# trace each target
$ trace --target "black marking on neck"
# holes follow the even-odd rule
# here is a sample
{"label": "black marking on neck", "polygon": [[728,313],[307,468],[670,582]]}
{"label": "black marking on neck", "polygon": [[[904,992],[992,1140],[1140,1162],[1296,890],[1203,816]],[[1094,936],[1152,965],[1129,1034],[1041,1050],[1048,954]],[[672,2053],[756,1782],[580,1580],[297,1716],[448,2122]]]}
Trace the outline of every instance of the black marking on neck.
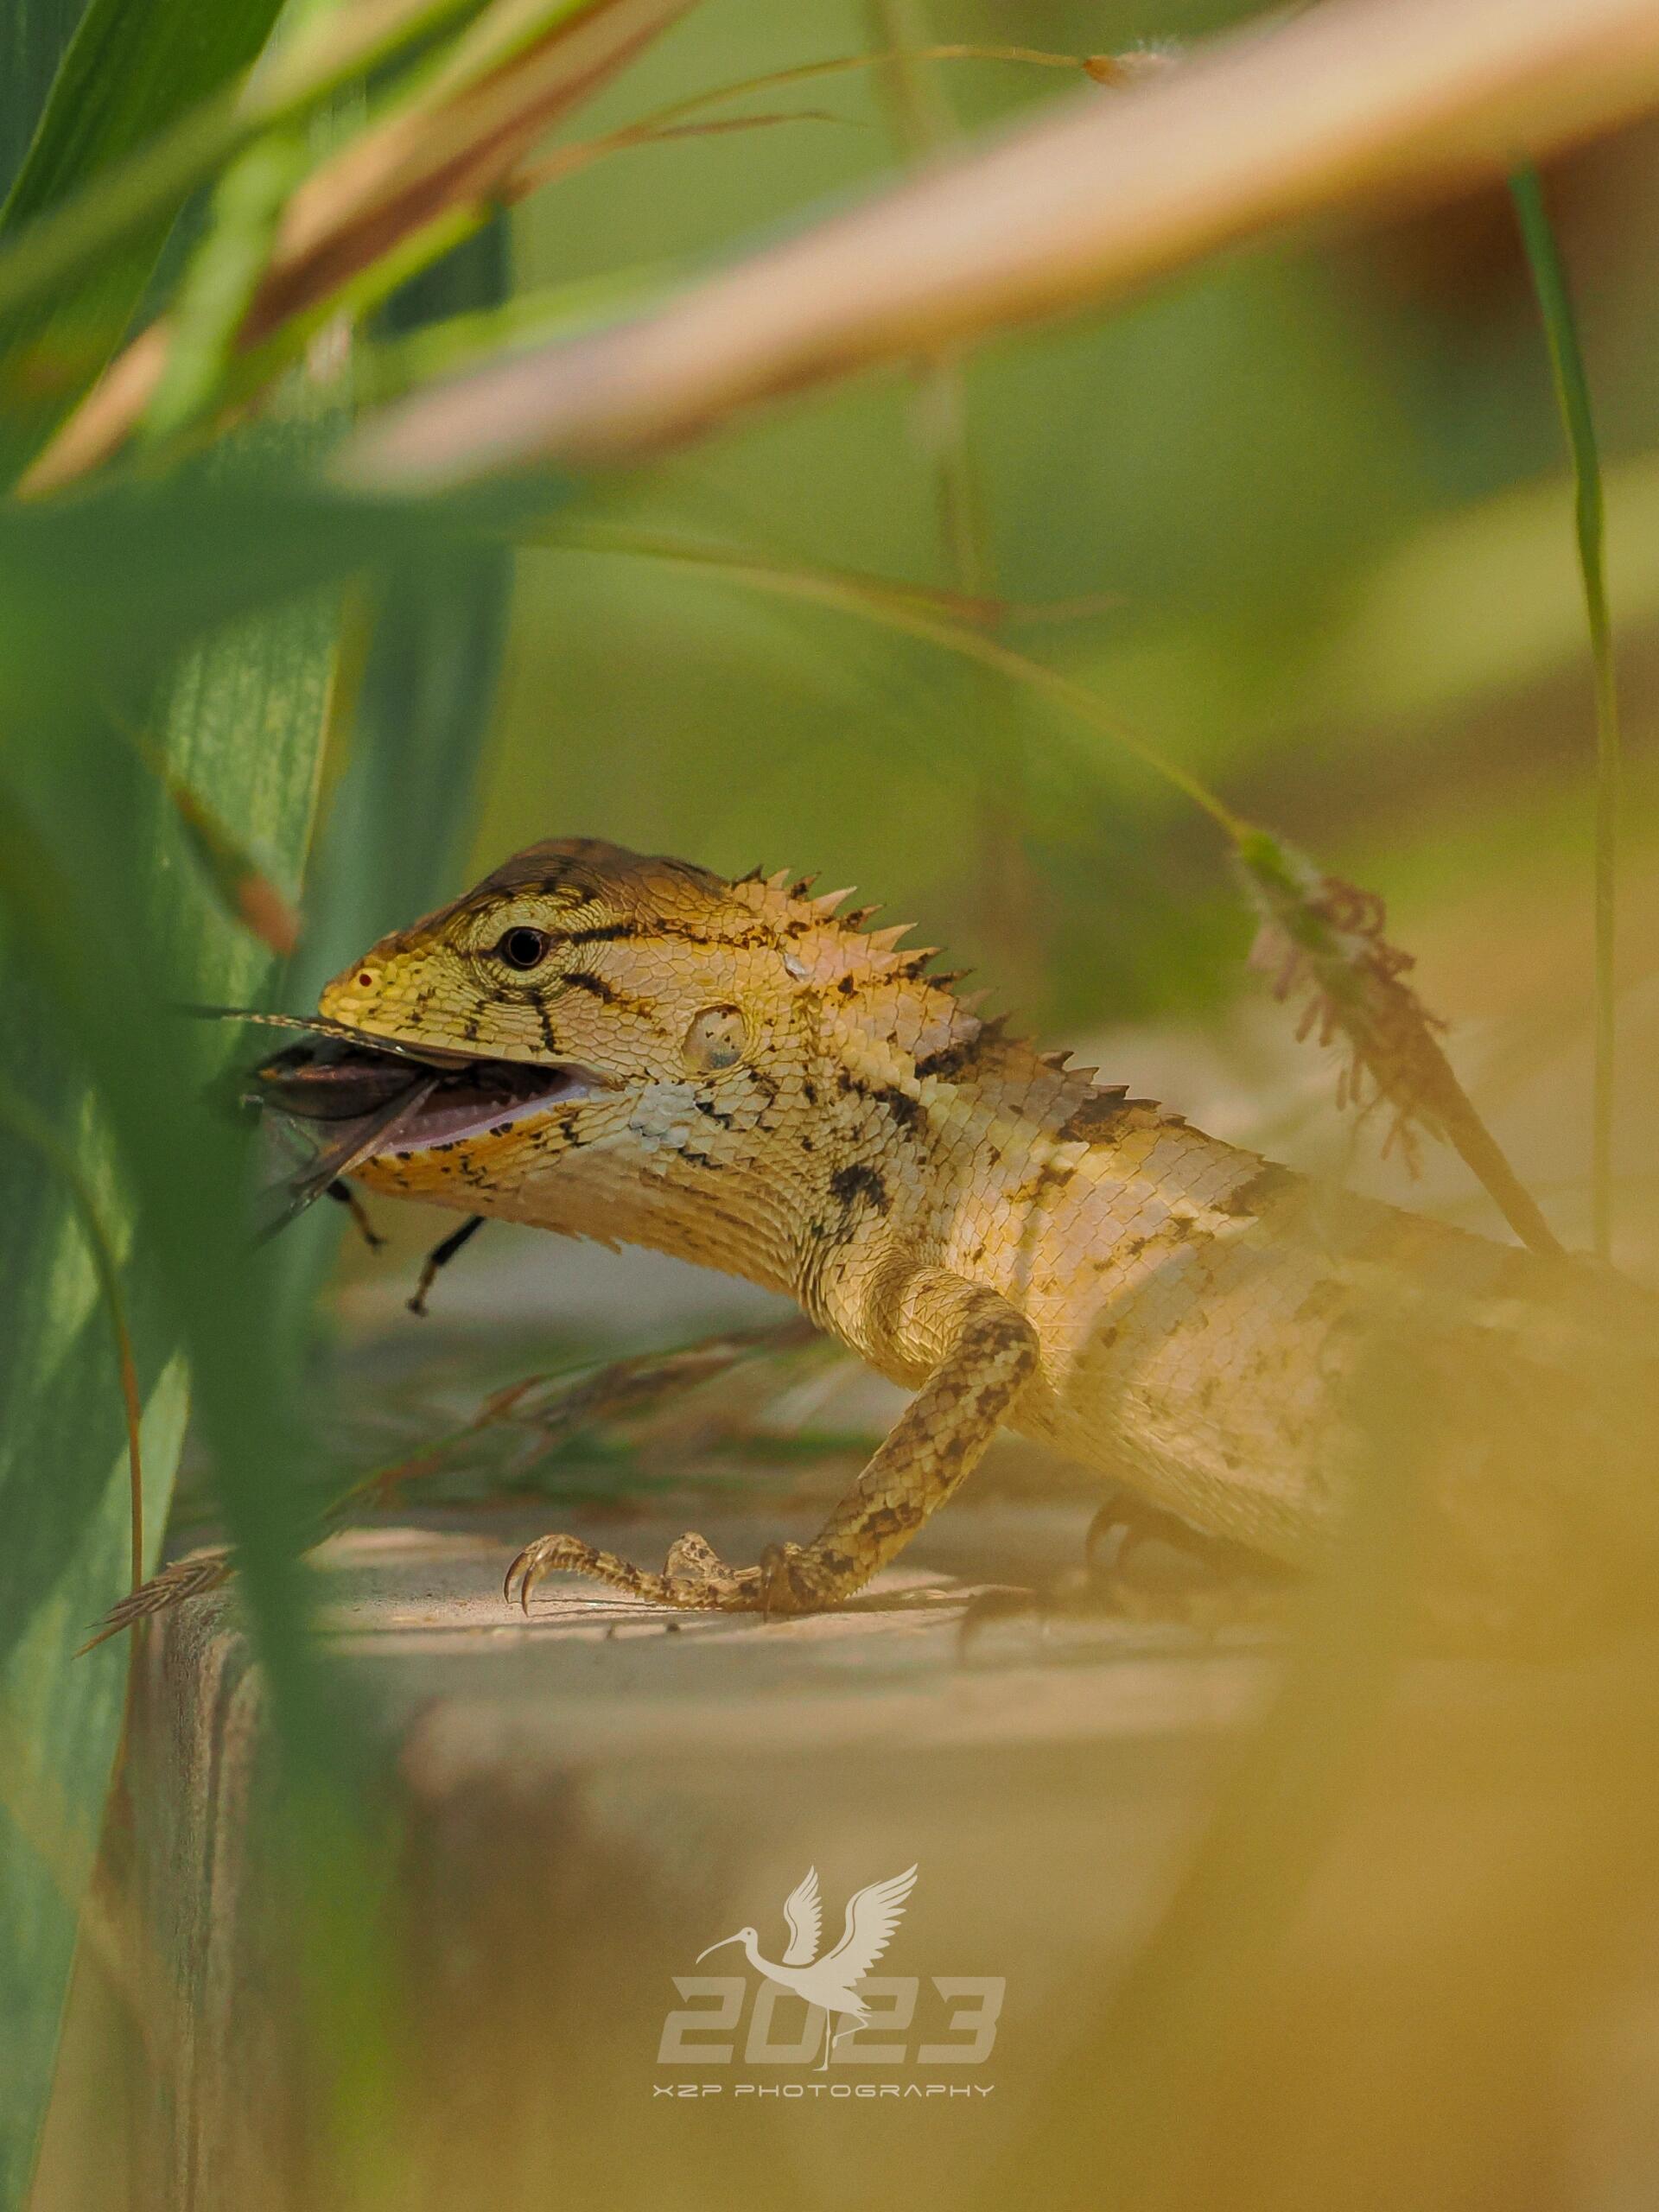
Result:
{"label": "black marking on neck", "polygon": [[1127,1097],[1125,1085],[1098,1089],[1083,1099],[1058,1132],[1060,1141],[1108,1142],[1121,1128],[1126,1119],[1136,1114],[1158,1113],[1156,1102]]}
{"label": "black marking on neck", "polygon": [[868,1199],[878,1213],[884,1215],[888,1211],[890,1202],[886,1185],[879,1172],[861,1161],[838,1168],[831,1177],[830,1185],[831,1195],[849,1212],[861,1198]]}
{"label": "black marking on neck", "polygon": [[952,1080],[974,1064],[980,1052],[982,1036],[976,1034],[944,1046],[916,1062],[918,1078],[938,1077]]}
{"label": "black marking on neck", "polygon": [[900,1128],[907,1131],[912,1129],[922,1118],[923,1110],[919,1102],[894,1085],[871,1092],[871,1096],[875,1103],[884,1107],[892,1119]]}

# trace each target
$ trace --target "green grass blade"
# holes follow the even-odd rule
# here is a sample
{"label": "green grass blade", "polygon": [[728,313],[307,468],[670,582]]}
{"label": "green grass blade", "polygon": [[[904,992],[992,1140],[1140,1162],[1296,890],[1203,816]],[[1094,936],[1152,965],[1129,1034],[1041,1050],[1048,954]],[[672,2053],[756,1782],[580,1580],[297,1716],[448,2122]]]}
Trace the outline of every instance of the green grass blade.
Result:
{"label": "green grass blade", "polygon": [[[0,214],[0,235],[9,238],[65,201],[245,69],[264,43],[277,13],[278,0],[224,0],[205,10],[194,0],[92,0],[60,67],[25,161]],[[181,182],[157,197],[146,219],[131,226],[70,296],[38,305],[0,326],[0,400],[14,461],[26,458],[82,393],[105,363],[137,302],[188,188]]]}
{"label": "green grass blade", "polygon": [[[416,505],[349,498],[316,488],[299,472],[280,473],[266,461],[178,470],[162,485],[113,481],[77,496],[0,507],[0,704],[10,725],[22,726],[41,700],[58,697],[65,683],[98,683],[101,697],[121,699],[133,684],[152,680],[179,651],[221,625],[378,564],[454,546],[490,542],[557,505],[569,488],[550,477],[500,487],[485,499]],[[18,731],[0,726],[0,744]]]}
{"label": "green grass blade", "polygon": [[42,114],[53,81],[83,14],[84,0],[22,0],[0,15],[0,207],[22,168]]}
{"label": "green grass blade", "polygon": [[60,1181],[79,1217],[115,1345],[117,1378],[123,1402],[129,1476],[130,1581],[136,1591],[148,1572],[142,1447],[143,1406],[117,1249],[99,1202],[73,1149],[48,1120],[8,1084],[0,1079],[0,1123],[18,1142],[31,1149]]}
{"label": "green grass blade", "polygon": [[[270,987],[268,952],[229,916],[193,850],[168,784],[187,785],[239,851],[260,851],[287,878],[298,875],[314,804],[333,623],[315,589],[379,563],[498,549],[504,513],[406,510],[340,499],[310,490],[288,452],[286,483],[270,458],[0,512],[0,1022],[33,1104],[73,1146],[120,1251],[141,1395],[153,1529],[163,1519],[184,1409],[184,1345],[194,1415],[210,1446],[286,1746],[315,1867],[327,1860],[340,1923],[320,1948],[340,1970],[319,1986],[324,2039],[339,2055],[337,2118],[368,2091],[359,2065],[387,2047],[358,2016],[378,2005],[383,1985],[361,1837],[340,1808],[351,1765],[340,1720],[302,1637],[295,1495],[280,1478],[291,1393],[281,1380],[296,1309],[277,1252],[251,1258],[245,1247],[242,1133],[200,1109],[199,1094],[231,1045],[165,1015],[177,999],[254,1000]],[[126,1582],[127,1466],[105,1322],[73,1200],[15,1145],[0,1148],[0,1205],[10,1262],[0,1286],[0,1398],[9,1414],[0,1442],[0,1728],[27,1751],[0,1778],[0,2205],[22,2195],[34,2154],[73,1946],[77,1891],[89,1865],[119,1720],[126,1645],[112,1642],[71,1665],[70,1655]],[[108,713],[143,700],[172,656],[211,632],[166,681],[151,735],[168,776]]]}
{"label": "green grass blade", "polygon": [[1567,278],[1538,172],[1530,167],[1515,173],[1510,188],[1544,324],[1555,393],[1576,481],[1575,533],[1594,673],[1597,754],[1594,846],[1594,1054],[1592,1178],[1592,1238],[1599,1256],[1609,1256],[1612,1236],[1612,1166],[1617,1039],[1616,956],[1618,847],[1622,753],[1616,671],[1605,580],[1604,505],[1601,474],[1587,379]]}
{"label": "green grass blade", "polygon": [[239,327],[267,266],[284,206],[308,165],[309,153],[302,130],[268,133],[243,151],[222,174],[213,194],[207,229],[177,288],[170,314],[167,358],[141,426],[145,441],[157,444],[188,429],[214,404],[219,396]]}
{"label": "green grass blade", "polygon": [[[513,558],[510,546],[497,543],[418,553],[393,569],[378,595],[346,766],[305,902],[308,925],[302,988],[313,988],[375,938],[453,890],[473,833],[478,771],[504,645]],[[499,218],[394,296],[383,323],[395,340],[456,315],[497,311],[510,289],[510,250],[506,222]]]}
{"label": "green grass blade", "polygon": [[[459,374],[510,347],[531,345],[661,296],[676,273],[677,264],[655,263],[563,283],[516,290],[496,303],[461,310],[408,330],[385,324],[372,340],[358,345],[356,367],[359,391],[366,404],[383,404],[438,378]],[[340,302],[350,310],[356,289]]]}
{"label": "green grass blade", "polygon": [[[87,187],[18,226],[16,237],[0,255],[0,315],[7,315],[63,283],[153,224],[170,220],[187,195],[264,130],[303,118],[344,88],[461,15],[476,12],[480,0],[403,0],[403,4],[355,11],[363,20],[340,24],[334,34],[308,39],[293,55],[274,58],[270,69],[245,90],[235,85],[200,102],[122,158],[110,162]],[[109,0],[113,10],[124,0]]]}
{"label": "green grass blade", "polygon": [[[119,1724],[127,1655],[116,1644],[71,1661],[88,1628],[128,1582],[129,1487],[120,1394],[111,1372],[107,1327],[78,1198],[20,1145],[0,1147],[0,1214],[8,1223],[0,1394],[8,1411],[0,1451],[0,1504],[9,1536],[0,1553],[0,1708],[27,1756],[0,1791],[0,2204],[17,2202],[26,2185],[48,2088],[75,1932],[78,1890],[91,1860]],[[180,1144],[199,1070],[177,1065],[142,1010],[122,948],[142,940],[183,992],[242,998],[262,988],[270,957],[223,915],[195,868],[179,865],[181,839],[166,792],[124,739],[98,743],[72,723],[48,724],[54,744],[32,747],[31,815],[51,821],[60,842],[58,885],[34,912],[26,854],[7,850],[1,890],[11,921],[0,979],[0,1017],[34,1109],[72,1152],[118,1260],[141,1400],[152,1565],[183,1428],[186,1370],[175,1356],[177,1319],[163,1281],[164,1215],[174,1214],[173,1266],[213,1268],[207,1205],[226,1185],[214,1130]],[[314,607],[284,614],[199,654],[173,685],[164,727],[168,758],[237,830],[296,867],[308,825],[331,633]],[[64,1001],[23,942],[37,924],[96,954],[73,1051],[65,1036]],[[152,1198],[164,1157],[178,1189],[168,1206],[139,1205],[123,1141],[138,1114],[153,1126]],[[224,1308],[226,1328],[249,1325],[251,1292]]]}
{"label": "green grass blade", "polygon": [[[138,1228],[137,1257],[155,1304],[155,1327],[178,1340],[188,1361],[193,1419],[212,1455],[284,1756],[286,1840],[317,1919],[305,1923],[335,1971],[310,1977],[320,2010],[313,2024],[328,2058],[323,2088],[350,2092],[337,2109],[356,2133],[371,2087],[363,2072],[388,2052],[379,1920],[355,1797],[356,1733],[305,1630],[305,1586],[295,1560],[303,1533],[297,1486],[283,1479],[302,1402],[270,1254],[249,1250],[244,1204],[248,1167],[245,1131],[203,1103],[201,1026],[168,1018],[168,1003],[187,985],[199,936],[186,931],[181,959],[146,896],[164,837],[131,838],[131,810],[112,803],[124,753],[105,730],[70,711],[58,724],[54,760],[0,796],[0,890],[25,972],[50,1007],[53,1033],[89,1071]],[[64,1615],[29,1583],[50,1664],[23,1688],[48,1693],[47,1711],[0,1683],[12,1732],[29,1747],[56,1746],[50,1694],[121,1648],[107,1643],[73,1667],[66,1663]],[[68,1907],[63,1866],[41,1866],[38,1847],[11,1869],[18,1894],[0,1891],[7,1908]],[[82,925],[80,886],[95,879],[108,938]],[[34,1495],[13,1501],[17,1519],[36,1529],[62,1517]],[[73,774],[80,808],[42,807],[55,773]],[[55,1580],[71,1582],[91,1547],[73,1542]],[[36,1489],[63,1469],[37,1457],[22,1471]],[[241,760],[264,766],[238,713]],[[83,1732],[73,1747],[77,1762],[92,1750]],[[17,1823],[25,1847],[42,1826]]]}
{"label": "green grass blade", "polygon": [[[379,936],[454,892],[473,831],[480,768],[505,643],[514,568],[511,547],[495,543],[418,551],[395,567],[372,596],[359,677],[340,717],[343,760],[303,888],[303,941],[285,979],[286,1004],[300,1010],[313,1006],[323,982]],[[508,226],[499,218],[397,296],[383,320],[398,335],[469,312],[490,313],[505,296],[510,283]],[[315,1208],[300,1231],[283,1239],[289,1296],[302,1303],[312,1296],[344,1228],[337,1208]]]}

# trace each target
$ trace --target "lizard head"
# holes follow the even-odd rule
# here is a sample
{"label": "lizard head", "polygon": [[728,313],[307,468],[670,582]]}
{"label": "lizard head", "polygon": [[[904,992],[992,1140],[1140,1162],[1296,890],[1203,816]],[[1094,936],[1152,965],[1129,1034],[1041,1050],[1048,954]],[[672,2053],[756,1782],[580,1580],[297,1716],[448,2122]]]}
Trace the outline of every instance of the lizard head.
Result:
{"label": "lizard head", "polygon": [[382,939],[327,986],[319,1002],[324,1016],[417,1051],[580,1070],[588,1096],[685,1075],[689,1065],[718,1057],[702,1027],[688,1041],[691,1014],[726,1004],[718,993],[737,987],[742,950],[719,925],[721,880],[681,861],[643,858],[592,839],[551,840],[514,856],[454,903]]}
{"label": "lizard head", "polygon": [[947,992],[918,982],[920,956],[894,953],[899,930],[867,934],[834,913],[842,894],[813,900],[785,876],[728,880],[686,861],[636,855],[593,839],[542,842],[512,857],[453,904],[379,941],[322,992],[321,1014],[366,1038],[385,1039],[448,1070],[350,1171],[373,1185],[459,1206],[629,1237],[639,1231],[620,1219],[595,1230],[599,1212],[635,1211],[626,1185],[713,1186],[724,1168],[717,1206],[735,1201],[736,1184],[811,1116],[837,1024],[866,1040],[880,1030],[883,1009],[906,1027],[906,1044],[947,1044],[972,1019]]}

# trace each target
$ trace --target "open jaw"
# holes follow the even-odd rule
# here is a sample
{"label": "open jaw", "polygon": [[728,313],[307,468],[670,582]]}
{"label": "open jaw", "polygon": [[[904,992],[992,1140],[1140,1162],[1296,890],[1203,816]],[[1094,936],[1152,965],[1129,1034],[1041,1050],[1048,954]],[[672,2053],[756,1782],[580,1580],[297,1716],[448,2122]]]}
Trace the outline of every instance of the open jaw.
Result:
{"label": "open jaw", "polygon": [[595,1096],[610,1086],[576,1064],[541,1065],[486,1060],[416,1082],[399,1113],[382,1133],[367,1157],[429,1150],[465,1139],[505,1133],[513,1124],[554,1108]]}
{"label": "open jaw", "polygon": [[288,1181],[288,1217],[335,1181],[377,1158],[428,1151],[510,1128],[515,1123],[601,1093],[613,1086],[595,1071],[574,1063],[531,1063],[377,1047],[372,1040],[352,1041],[326,1035],[285,1050],[252,1071],[245,1096],[281,1122],[308,1131],[315,1155]]}

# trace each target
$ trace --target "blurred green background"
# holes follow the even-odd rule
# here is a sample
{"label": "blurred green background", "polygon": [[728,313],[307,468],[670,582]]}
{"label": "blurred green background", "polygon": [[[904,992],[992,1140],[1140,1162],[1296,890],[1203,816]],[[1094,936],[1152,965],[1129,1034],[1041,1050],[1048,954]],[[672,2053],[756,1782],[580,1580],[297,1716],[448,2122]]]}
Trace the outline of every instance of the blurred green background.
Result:
{"label": "blurred green background", "polygon": [[[1349,237],[1238,255],[1132,307],[993,345],[966,366],[964,414],[995,591],[1019,605],[1007,638],[1084,677],[1135,726],[1334,866],[1387,893],[1407,927],[1482,935],[1493,892],[1522,880],[1587,961],[1590,692],[1560,435],[1532,298],[1507,196],[1496,188]],[[478,859],[550,832],[589,831],[740,870],[764,859],[854,882],[975,963],[1052,1030],[1203,1011],[1236,991],[1249,928],[1203,822],[1088,732],[1068,735],[1097,758],[1093,789],[1065,768],[1047,709],[937,654],[834,613],[784,607],[637,560],[551,551],[524,556]],[[768,546],[779,556],[953,583],[925,396],[890,377],[804,400],[610,487],[605,509],[628,524]],[[833,117],[627,151],[554,187],[523,210],[516,234],[520,284],[561,284],[620,268],[697,264],[871,181],[898,159],[889,87],[875,71],[754,95],[751,111],[825,110]],[[1580,308],[1608,465],[1615,611],[1639,630],[1659,594],[1649,521],[1659,503],[1651,293],[1641,245],[1656,199],[1655,133],[1643,128],[1560,163],[1549,181]],[[713,0],[668,35],[581,125],[624,120],[712,85],[885,43],[882,10]],[[931,9],[925,35],[1085,53],[1200,32],[1248,10],[1044,3]],[[935,66],[932,83],[965,127],[990,125],[1059,89],[1048,70],[963,60]],[[1651,804],[1642,664],[1628,670],[1633,878]],[[1506,975],[1465,981],[1460,972],[1425,978],[1459,1013]],[[1018,618],[1091,597],[1103,603],[1058,620]],[[1643,929],[1625,935],[1634,977]]]}

